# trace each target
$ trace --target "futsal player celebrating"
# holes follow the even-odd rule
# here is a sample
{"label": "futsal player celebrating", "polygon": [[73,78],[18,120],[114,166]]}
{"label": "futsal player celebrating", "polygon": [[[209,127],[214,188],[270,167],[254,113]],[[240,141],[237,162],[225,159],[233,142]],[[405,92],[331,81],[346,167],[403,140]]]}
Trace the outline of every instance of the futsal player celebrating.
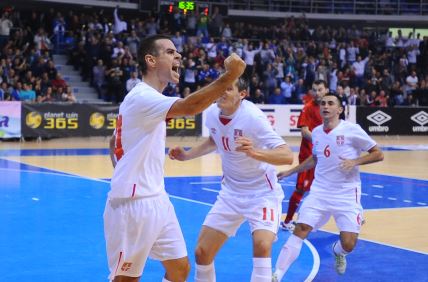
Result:
{"label": "futsal player celebrating", "polygon": [[[309,194],[305,199],[300,209],[297,225],[294,231],[282,248],[276,263],[273,281],[280,281],[286,272],[299,255],[303,241],[312,230],[316,230],[323,226],[332,215],[340,232],[339,240],[333,243],[332,251],[335,257],[335,268],[340,275],[346,272],[346,257],[355,247],[361,227],[363,210],[360,202],[361,194],[361,181],[358,166],[383,160],[383,154],[371,137],[358,125],[339,119],[343,109],[341,98],[334,94],[326,94],[322,100],[320,109],[323,123],[312,131],[313,155],[302,163],[288,171],[283,171],[277,175],[280,179],[301,171],[315,167],[315,177]],[[369,152],[360,156],[362,151]]]}

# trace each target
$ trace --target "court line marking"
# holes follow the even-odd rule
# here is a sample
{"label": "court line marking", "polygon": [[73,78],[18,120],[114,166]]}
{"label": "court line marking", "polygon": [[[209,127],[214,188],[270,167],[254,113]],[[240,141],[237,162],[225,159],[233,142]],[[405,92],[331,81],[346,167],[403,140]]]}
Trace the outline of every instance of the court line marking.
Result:
{"label": "court line marking", "polygon": [[212,184],[221,184],[221,181],[202,181],[200,182],[188,182],[192,185],[197,185]]}
{"label": "court line marking", "polygon": [[422,206],[416,206],[412,207],[398,207],[382,208],[364,208],[364,211],[385,211],[392,210],[409,209],[415,209],[428,208],[428,207]]}
{"label": "court line marking", "polygon": [[[79,178],[106,183],[110,183],[111,182],[103,179],[96,178],[92,178],[78,175],[61,173],[56,171],[51,172],[47,171],[24,170],[20,169],[0,168],[0,170],[8,171],[12,171],[34,173],[38,173],[43,174],[65,176],[75,178]],[[400,249],[425,255],[428,255],[428,253],[411,249],[384,243],[368,239],[365,239],[360,237],[359,240],[363,240],[369,242],[387,246],[398,249]],[[172,195],[168,194],[169,197],[178,199],[186,201],[200,204],[208,206],[212,206],[212,204],[199,201],[182,197]],[[393,209],[416,208],[422,208],[420,207],[402,207],[400,208],[395,208],[373,209],[366,209],[364,210],[377,211],[388,210]],[[321,228],[318,230],[332,234],[340,235],[338,232],[328,231]],[[314,262],[313,269],[315,266],[315,254],[313,254],[314,258]],[[317,251],[318,259],[319,255]],[[306,281],[310,281],[312,280],[304,280]],[[428,207],[421,207],[424,208],[428,208]],[[310,275],[313,272],[311,271]],[[319,270],[319,264],[318,267]],[[17,161],[12,161],[15,162]],[[309,279],[309,275],[308,278]]]}
{"label": "court line marking", "polygon": [[[380,245],[382,245],[394,248],[417,253],[425,255],[428,255],[428,252],[419,251],[403,247],[396,246],[394,245],[376,241],[374,240],[367,239],[360,237],[358,237],[358,240],[361,240]],[[320,228],[321,231],[332,234],[339,235],[339,232],[330,231]]]}
{"label": "court line marking", "polygon": [[[307,246],[311,252],[313,257],[314,263],[313,263],[311,271],[307,277],[304,281],[308,282],[312,281],[315,277],[319,270],[320,264],[320,258],[318,253],[315,247],[305,238],[304,242]],[[0,170],[11,171],[23,172],[34,173],[54,175],[71,177],[74,178],[80,178],[106,183],[111,183],[103,179],[92,178],[76,175],[59,173],[55,171],[53,172],[38,171],[28,170],[14,169],[4,168],[0,168]],[[207,206],[213,206],[212,204],[195,200],[168,194],[169,197],[189,202],[200,204]]]}
{"label": "court line marking", "polygon": [[212,189],[203,187],[203,188],[200,189],[211,192],[218,193],[220,192],[220,190]]}

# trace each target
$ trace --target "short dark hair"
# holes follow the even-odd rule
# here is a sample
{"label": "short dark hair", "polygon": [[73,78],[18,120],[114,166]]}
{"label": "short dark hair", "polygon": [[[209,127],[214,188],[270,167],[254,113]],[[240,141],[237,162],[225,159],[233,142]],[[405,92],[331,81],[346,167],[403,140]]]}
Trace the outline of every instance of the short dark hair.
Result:
{"label": "short dark hair", "polygon": [[149,54],[154,56],[158,56],[159,55],[159,51],[158,47],[156,43],[157,40],[166,39],[171,40],[171,37],[166,35],[154,35],[146,38],[141,41],[140,47],[138,51],[138,62],[140,65],[141,70],[143,74],[147,74],[147,65],[145,60],[145,56]]}
{"label": "short dark hair", "polygon": [[316,79],[313,83],[313,84],[318,85],[323,84],[326,89],[328,89],[328,86],[326,81],[321,79],[317,80]]}
{"label": "short dark hair", "polygon": [[247,77],[243,76],[241,76],[238,80],[236,84],[236,85],[238,89],[238,91],[248,90],[249,86],[249,82]]}
{"label": "short dark hair", "polygon": [[335,93],[328,93],[323,96],[325,97],[332,96],[336,97],[337,101],[338,99],[339,105],[339,106],[343,108],[342,98],[337,94]]}

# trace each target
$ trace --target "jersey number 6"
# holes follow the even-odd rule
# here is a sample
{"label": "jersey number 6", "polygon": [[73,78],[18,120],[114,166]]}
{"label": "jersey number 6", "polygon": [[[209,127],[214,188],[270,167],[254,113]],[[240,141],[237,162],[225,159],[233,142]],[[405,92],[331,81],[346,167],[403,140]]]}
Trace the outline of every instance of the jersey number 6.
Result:
{"label": "jersey number 6", "polygon": [[327,157],[329,157],[331,153],[330,150],[329,145],[327,145],[324,150],[324,153],[325,157],[329,158]]}

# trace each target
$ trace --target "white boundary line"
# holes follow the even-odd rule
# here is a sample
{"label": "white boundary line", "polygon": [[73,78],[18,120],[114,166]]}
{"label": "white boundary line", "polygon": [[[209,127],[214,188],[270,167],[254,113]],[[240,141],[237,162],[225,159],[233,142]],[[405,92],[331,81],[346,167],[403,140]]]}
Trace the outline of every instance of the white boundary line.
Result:
{"label": "white boundary line", "polygon": [[[358,236],[358,240],[361,240],[373,243],[390,247],[407,251],[421,254],[426,255],[428,255],[428,253],[407,248],[401,247],[395,245],[383,243],[384,242],[380,242],[373,240],[367,239],[359,237]],[[339,235],[339,233],[337,232],[329,231],[320,228],[319,230],[320,230],[327,233]]]}
{"label": "white boundary line", "polygon": [[[67,174],[57,171],[53,172],[37,171],[17,169],[0,168],[0,170],[23,172],[37,173],[54,175],[58,175],[75,178],[80,178],[106,183],[110,183],[109,181],[101,179],[82,176],[79,175]],[[319,270],[320,263],[320,259],[319,254],[313,245],[305,238],[304,242],[308,247],[313,255],[314,263],[311,271],[307,278],[303,281],[308,282],[312,281],[315,277]],[[386,246],[407,251],[421,254],[428,255],[428,253],[411,249],[406,248],[380,242],[359,237],[359,240],[361,240]],[[169,195],[169,197],[185,201],[191,202],[208,206],[212,206],[212,204],[190,199],[172,195]],[[319,229],[324,232],[338,235],[337,232],[328,231],[323,229]],[[396,209],[398,208],[388,208],[384,209],[371,209],[374,211],[379,210]],[[408,208],[428,208],[428,207],[404,207],[401,209]],[[44,168],[50,170],[52,169]]]}

